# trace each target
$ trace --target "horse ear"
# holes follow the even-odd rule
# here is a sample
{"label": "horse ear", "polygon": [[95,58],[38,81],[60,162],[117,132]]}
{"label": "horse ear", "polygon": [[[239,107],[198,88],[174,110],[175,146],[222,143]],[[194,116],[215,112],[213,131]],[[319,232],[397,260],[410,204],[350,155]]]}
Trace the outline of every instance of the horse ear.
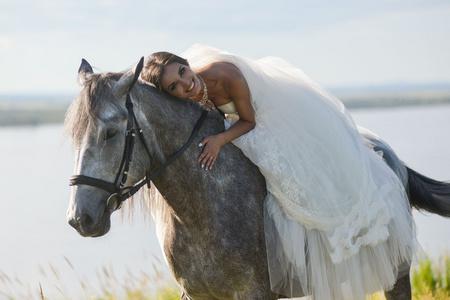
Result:
{"label": "horse ear", "polygon": [[129,71],[122,75],[122,76],[114,86],[114,90],[116,94],[119,98],[121,98],[131,91],[137,81],[139,77],[143,67],[144,57],[142,57],[139,62],[134,69],[129,70]]}
{"label": "horse ear", "polygon": [[93,73],[93,70],[90,64],[84,59],[82,59],[82,61],[78,71],[78,80],[79,84],[83,86],[87,79],[89,75]]}

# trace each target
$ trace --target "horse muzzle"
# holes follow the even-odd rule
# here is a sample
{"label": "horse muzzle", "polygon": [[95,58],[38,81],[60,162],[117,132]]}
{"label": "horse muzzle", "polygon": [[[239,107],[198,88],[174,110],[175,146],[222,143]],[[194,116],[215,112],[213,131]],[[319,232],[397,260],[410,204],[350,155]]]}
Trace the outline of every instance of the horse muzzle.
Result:
{"label": "horse muzzle", "polygon": [[86,237],[98,237],[104,235],[109,232],[111,224],[110,218],[111,216],[111,211],[110,211],[104,207],[102,208],[93,209],[88,207],[81,207],[78,205],[69,207],[67,214],[67,221],[81,236]]}

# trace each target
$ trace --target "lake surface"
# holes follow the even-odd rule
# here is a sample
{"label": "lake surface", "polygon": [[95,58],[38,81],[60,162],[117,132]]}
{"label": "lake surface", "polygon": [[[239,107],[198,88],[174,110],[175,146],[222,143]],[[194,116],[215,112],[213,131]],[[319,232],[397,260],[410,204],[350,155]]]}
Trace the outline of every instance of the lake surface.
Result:
{"label": "lake surface", "polygon": [[[132,277],[143,272],[150,278],[162,276],[155,271],[168,274],[156,237],[154,225],[150,222],[145,222],[142,215],[135,216],[133,224],[127,216],[122,220],[120,213],[114,213],[111,231],[104,237],[94,239],[81,237],[66,223],[66,213],[70,196],[68,182],[73,170],[73,158],[70,141],[63,143],[61,124],[35,127],[0,127],[0,186],[1,190],[0,227],[0,297],[14,296],[19,299],[26,298],[39,298],[39,283],[48,299],[81,299],[98,294],[106,287],[119,293],[123,292],[122,282],[132,281]],[[400,158],[417,171],[435,179],[444,180],[450,179],[450,105],[439,105],[351,111],[356,123],[377,133],[395,149]],[[434,257],[450,248],[450,221],[438,216],[416,213],[415,217],[418,229],[418,237],[424,250]]]}

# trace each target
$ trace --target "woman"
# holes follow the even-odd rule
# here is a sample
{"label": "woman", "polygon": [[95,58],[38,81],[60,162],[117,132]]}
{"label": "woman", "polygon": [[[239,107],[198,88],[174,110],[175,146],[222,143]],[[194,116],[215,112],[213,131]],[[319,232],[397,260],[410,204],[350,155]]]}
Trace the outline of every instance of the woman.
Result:
{"label": "woman", "polygon": [[220,151],[221,146],[235,139],[251,130],[255,125],[255,119],[253,110],[250,100],[250,92],[244,77],[240,71],[234,65],[224,62],[217,62],[207,66],[195,74],[189,67],[187,61],[168,52],[158,52],[149,57],[146,61],[142,77],[146,80],[155,84],[159,88],[178,98],[190,98],[200,103],[203,97],[205,101],[201,104],[207,109],[215,109],[215,106],[221,106],[226,107],[228,103],[233,103],[233,110],[239,114],[239,120],[228,130],[219,134],[205,138],[201,143],[204,148],[199,159],[203,167],[207,170],[212,168]]}
{"label": "woman", "polygon": [[300,70],[277,58],[267,58],[256,61],[243,58],[207,46],[195,45],[182,55],[190,61],[166,52],[160,52],[150,55],[145,62],[142,77],[167,93],[180,98],[190,98],[214,110],[214,105],[228,115],[226,119],[226,131],[205,138],[200,144],[203,150],[199,158],[202,167],[208,170],[220,159],[220,147],[229,142],[235,144],[257,165],[266,179],[268,193],[265,205],[265,228],[270,278],[273,291],[285,295],[312,294],[318,299],[363,299],[364,295],[381,289],[390,290],[401,272],[406,272],[417,245],[407,196],[399,180],[378,155],[364,145],[353,121],[341,102],[324,91]]}

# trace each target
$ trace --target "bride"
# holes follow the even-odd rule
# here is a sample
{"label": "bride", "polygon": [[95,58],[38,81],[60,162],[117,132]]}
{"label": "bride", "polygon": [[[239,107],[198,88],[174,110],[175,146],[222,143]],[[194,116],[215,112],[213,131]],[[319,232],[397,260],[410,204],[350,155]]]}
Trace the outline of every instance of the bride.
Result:
{"label": "bride", "polygon": [[265,202],[265,230],[271,287],[274,292],[288,296],[311,295],[316,299],[360,299],[378,290],[390,290],[399,276],[407,274],[416,246],[415,229],[406,193],[399,179],[388,167],[380,156],[364,145],[356,126],[342,103],[311,80],[299,69],[278,58],[269,57],[257,61],[244,58],[207,46],[193,45],[181,57],[167,52],[158,52],[149,56],[145,62],[142,78],[168,94],[197,101],[207,109],[218,110],[225,114],[226,130],[203,139],[199,146],[203,148],[198,160],[202,168],[209,170],[224,157],[220,157],[220,147],[230,142],[239,147],[250,160],[257,165],[265,177],[268,192]]}

